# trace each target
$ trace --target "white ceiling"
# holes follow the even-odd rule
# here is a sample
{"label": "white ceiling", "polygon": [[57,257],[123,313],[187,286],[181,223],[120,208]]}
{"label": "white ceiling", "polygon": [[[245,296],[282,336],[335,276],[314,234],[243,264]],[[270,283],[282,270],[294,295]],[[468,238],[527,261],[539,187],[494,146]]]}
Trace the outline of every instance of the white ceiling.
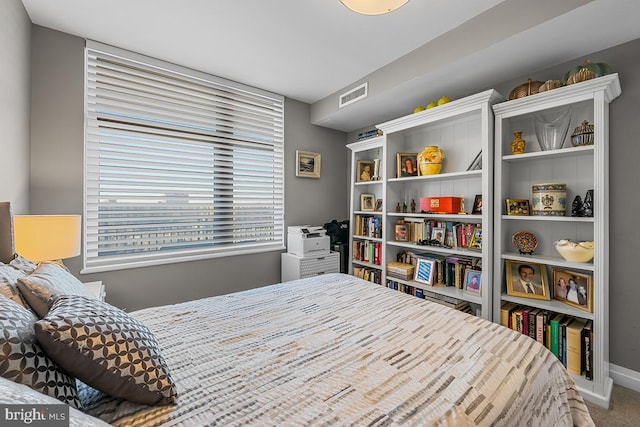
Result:
{"label": "white ceiling", "polygon": [[[74,35],[127,49],[270,91],[311,104],[318,103],[378,70],[465,23],[469,23],[480,14],[502,3],[516,3],[520,0],[413,0],[391,14],[376,16],[358,15],[344,6],[337,0],[21,0],[33,23]],[[537,26],[541,36],[551,41],[545,47],[543,58],[536,62],[537,70],[567,60],[567,46],[563,39],[571,39],[571,54],[576,57],[640,37],[640,0],[594,0],[583,6]],[[382,116],[369,105],[355,103],[342,111],[332,111],[319,122],[326,126],[349,131],[375,122]],[[508,58],[501,57],[499,61],[485,55],[481,67],[486,74],[507,69]],[[443,87],[456,78],[454,64],[435,69]],[[517,27],[513,32],[521,50],[537,44],[534,36],[517,40]],[[557,0],[535,0],[541,8],[553,5]],[[504,16],[504,23],[518,23],[519,16]],[[560,61],[554,52],[561,52],[564,60]],[[392,97],[394,90],[387,90],[385,96]],[[411,88],[411,93],[415,98],[417,89]],[[398,82],[398,95],[402,85]]]}

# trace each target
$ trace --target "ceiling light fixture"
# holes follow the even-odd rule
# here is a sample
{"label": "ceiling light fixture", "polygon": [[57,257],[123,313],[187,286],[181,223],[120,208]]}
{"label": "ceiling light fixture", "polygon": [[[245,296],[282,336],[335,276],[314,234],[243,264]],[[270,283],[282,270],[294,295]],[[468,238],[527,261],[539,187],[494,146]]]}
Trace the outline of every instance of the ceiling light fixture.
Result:
{"label": "ceiling light fixture", "polygon": [[339,0],[348,8],[358,13],[366,15],[379,15],[388,13],[399,8],[408,2],[410,0]]}

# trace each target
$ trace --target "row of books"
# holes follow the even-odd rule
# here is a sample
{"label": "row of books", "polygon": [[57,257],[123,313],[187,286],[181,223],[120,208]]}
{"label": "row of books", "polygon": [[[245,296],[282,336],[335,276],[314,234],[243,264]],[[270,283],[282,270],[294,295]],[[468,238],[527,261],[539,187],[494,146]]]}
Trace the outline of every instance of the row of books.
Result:
{"label": "row of books", "polygon": [[577,375],[584,375],[587,380],[593,380],[592,365],[593,331],[593,321],[586,319],[582,319],[571,316],[542,309],[529,307],[509,302],[502,305],[501,310],[501,324],[530,337],[546,346],[562,363],[570,373]]}
{"label": "row of books", "polygon": [[451,247],[470,248],[476,248],[472,244],[474,240],[474,234],[481,234],[481,224],[464,223],[453,221],[445,221],[433,220],[425,218],[406,217],[397,221],[395,225],[395,240],[402,241],[410,241],[415,242],[423,240],[437,240],[442,244]]}
{"label": "row of books", "polygon": [[381,265],[382,257],[382,245],[380,242],[366,241],[362,241],[354,240],[352,246],[352,258],[355,260],[371,263],[377,265]]}
{"label": "row of books", "polygon": [[370,130],[358,133],[357,140],[359,141],[361,140],[370,138],[383,135],[383,131],[379,129],[374,129]]}
{"label": "row of books", "polygon": [[379,270],[365,267],[353,266],[353,276],[378,284],[382,284],[382,272]]}
{"label": "row of books", "polygon": [[363,215],[355,215],[353,229],[355,235],[367,237],[382,238],[382,223],[381,218],[377,216]]}
{"label": "row of books", "polygon": [[469,302],[452,297],[431,292],[423,289],[408,285],[392,280],[387,280],[387,287],[405,293],[412,295],[416,297],[437,303],[459,311],[465,312],[471,314],[477,315],[475,308]]}
{"label": "row of books", "polygon": [[482,271],[481,258],[462,255],[450,255],[446,256],[442,255],[427,253],[415,253],[411,251],[404,251],[397,254],[397,261],[413,265],[417,265],[419,259],[432,262],[431,270],[432,274],[428,284],[435,286],[453,286],[459,289],[463,289],[467,270]]}

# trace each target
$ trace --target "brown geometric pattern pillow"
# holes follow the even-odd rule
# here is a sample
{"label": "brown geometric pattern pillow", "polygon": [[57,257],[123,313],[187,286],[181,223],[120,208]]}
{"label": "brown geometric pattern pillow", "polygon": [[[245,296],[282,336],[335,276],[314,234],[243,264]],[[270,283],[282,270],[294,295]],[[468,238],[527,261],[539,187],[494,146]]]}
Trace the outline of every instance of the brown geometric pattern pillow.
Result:
{"label": "brown geometric pattern pillow", "polygon": [[94,297],[90,290],[79,280],[64,268],[55,263],[49,262],[41,262],[33,273],[18,279],[18,287],[23,297],[29,305],[40,317],[44,317],[48,311],[50,305],[57,296],[70,294],[75,295],[81,295],[89,297]]}
{"label": "brown geometric pattern pillow", "polygon": [[36,337],[49,356],[64,369],[86,384],[109,395],[142,404],[155,405],[175,403],[177,398],[176,390],[155,337],[151,331],[141,322],[119,309],[96,299],[75,295],[63,295],[56,299],[46,317],[35,324]]}
{"label": "brown geometric pattern pillow", "polygon": [[0,295],[0,375],[17,383],[24,384],[42,393],[56,398],[81,410],[81,403],[78,397],[75,379],[62,372],[60,368],[47,356],[36,339],[34,332],[34,323],[37,319],[33,313],[24,307]]}

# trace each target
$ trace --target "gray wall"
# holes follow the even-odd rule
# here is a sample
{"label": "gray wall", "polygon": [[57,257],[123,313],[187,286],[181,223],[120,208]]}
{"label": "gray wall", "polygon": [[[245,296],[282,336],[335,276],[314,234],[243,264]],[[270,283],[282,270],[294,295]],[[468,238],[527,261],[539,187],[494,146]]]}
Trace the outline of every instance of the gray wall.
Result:
{"label": "gray wall", "polygon": [[30,39],[31,23],[20,1],[12,0],[10,1],[0,1],[0,150],[0,200],[11,200],[15,213],[27,213],[29,208],[29,152],[30,124],[29,120],[30,76]]}
{"label": "gray wall", "polygon": [[[30,213],[81,213],[83,200],[83,122],[84,40],[77,37],[34,25],[32,32],[32,113]],[[147,306],[172,303],[200,297],[222,294],[278,282],[280,281],[280,251],[250,255],[220,258],[86,275],[78,275],[82,265],[80,257],[64,261],[70,270],[84,281],[102,280],[107,289],[107,301],[117,306],[131,310]],[[346,135],[342,132],[311,125],[309,119],[309,104],[287,99],[285,103],[285,225],[310,224],[323,224],[334,218],[341,219],[348,217],[347,195]],[[321,179],[299,178],[295,176],[295,149],[322,153]]]}

